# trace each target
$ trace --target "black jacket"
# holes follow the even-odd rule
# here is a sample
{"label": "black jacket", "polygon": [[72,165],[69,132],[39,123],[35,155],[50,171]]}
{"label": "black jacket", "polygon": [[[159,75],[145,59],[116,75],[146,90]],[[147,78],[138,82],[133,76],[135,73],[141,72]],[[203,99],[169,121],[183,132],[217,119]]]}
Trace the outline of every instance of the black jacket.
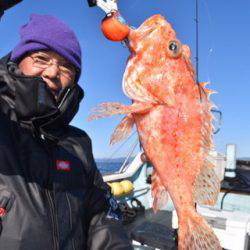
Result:
{"label": "black jacket", "polygon": [[44,81],[39,77],[28,77],[21,75],[17,66],[9,61],[9,56],[0,60],[0,217],[1,221],[0,250],[50,250],[58,249],[62,250],[105,249],[132,249],[129,241],[119,221],[119,210],[115,201],[110,194],[108,186],[104,183],[94,161],[91,146],[91,141],[87,134],[81,130],[68,125],[78,109],[79,103],[83,96],[83,92],[78,85],[64,90],[60,96],[57,105]]}

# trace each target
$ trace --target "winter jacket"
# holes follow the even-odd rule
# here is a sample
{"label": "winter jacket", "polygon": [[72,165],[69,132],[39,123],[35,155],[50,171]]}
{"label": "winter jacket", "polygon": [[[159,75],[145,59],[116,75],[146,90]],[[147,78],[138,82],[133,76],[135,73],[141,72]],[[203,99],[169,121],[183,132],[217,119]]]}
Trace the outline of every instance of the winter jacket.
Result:
{"label": "winter jacket", "polygon": [[63,90],[56,103],[45,82],[39,77],[28,77],[21,74],[16,64],[9,61],[9,55],[0,60],[0,221],[1,226],[0,239],[0,250],[81,250],[88,249],[99,250],[111,249],[117,250],[121,249],[128,250],[132,248],[119,220],[119,209],[115,200],[110,194],[109,187],[104,183],[93,158],[90,138],[84,131],[69,125],[77,110],[83,95],[82,89],[77,85]]}

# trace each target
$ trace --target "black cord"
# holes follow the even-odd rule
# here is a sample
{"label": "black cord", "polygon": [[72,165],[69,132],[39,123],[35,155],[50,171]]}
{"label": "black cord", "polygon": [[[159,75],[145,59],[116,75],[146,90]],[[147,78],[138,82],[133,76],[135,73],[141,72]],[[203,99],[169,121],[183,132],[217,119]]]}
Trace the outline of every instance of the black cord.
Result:
{"label": "black cord", "polygon": [[245,188],[250,188],[250,185],[245,178],[236,171],[236,177],[234,178],[225,178],[225,180],[227,180],[231,182],[232,182],[233,187],[226,191],[222,197],[221,201],[221,205],[220,208],[223,209],[224,201],[226,196],[233,191],[235,186],[237,185],[238,187]]}
{"label": "black cord", "polygon": [[221,200],[221,204],[220,209],[222,210],[223,209],[224,201],[224,200],[228,193],[229,195],[230,191],[231,193],[233,189],[229,189],[231,190],[226,191],[223,196]]}

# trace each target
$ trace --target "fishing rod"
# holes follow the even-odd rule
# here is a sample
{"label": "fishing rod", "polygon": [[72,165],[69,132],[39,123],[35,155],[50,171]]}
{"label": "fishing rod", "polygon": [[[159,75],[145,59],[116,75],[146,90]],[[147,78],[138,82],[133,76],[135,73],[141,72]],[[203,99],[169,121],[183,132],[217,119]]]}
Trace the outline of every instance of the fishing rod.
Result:
{"label": "fishing rod", "polygon": [[195,11],[196,15],[195,15],[196,31],[196,54],[195,58],[196,66],[196,80],[198,84],[199,82],[199,9],[198,0],[196,0],[196,6]]}
{"label": "fishing rod", "polygon": [[198,0],[196,0],[195,3],[195,17],[196,31],[196,44],[195,42],[196,48],[195,62],[196,74],[196,83],[198,86],[200,98],[200,102],[202,102],[202,92],[206,95],[205,91],[204,90],[200,85],[199,80],[199,9]]}
{"label": "fishing rod", "polygon": [[[199,3],[198,1],[200,0],[196,0],[195,3],[195,17],[196,35],[195,34],[196,42],[196,54],[195,59],[196,77],[196,84],[197,84],[199,88],[200,100],[202,103],[202,91],[206,96],[206,94],[203,88],[200,86],[199,81]],[[217,134],[220,130],[222,125],[222,112],[219,110],[214,108],[210,111],[214,114],[219,115],[218,128],[214,129],[213,134]]]}

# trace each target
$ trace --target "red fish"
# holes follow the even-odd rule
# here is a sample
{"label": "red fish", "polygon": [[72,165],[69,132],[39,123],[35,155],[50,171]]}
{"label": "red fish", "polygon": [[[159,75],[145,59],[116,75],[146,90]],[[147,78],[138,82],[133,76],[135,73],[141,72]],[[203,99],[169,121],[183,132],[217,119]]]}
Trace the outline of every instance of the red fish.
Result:
{"label": "red fish", "polygon": [[134,123],[136,124],[139,135],[144,151],[154,167],[152,178],[152,191],[154,200],[153,207],[155,211],[161,208],[166,203],[169,193],[177,210],[179,228],[178,235],[178,246],[180,250],[209,249],[213,250],[221,249],[220,244],[212,229],[203,217],[197,213],[194,204],[215,205],[220,189],[220,182],[215,173],[213,164],[207,159],[208,153],[212,148],[212,120],[211,109],[213,105],[209,98],[212,91],[206,88],[206,83],[196,83],[196,75],[190,59],[191,55],[189,47],[182,44],[176,37],[176,33],[163,16],[155,15],[147,20],[137,29],[130,32],[127,43],[131,52],[123,79],[123,89],[126,95],[132,99],[132,105],[128,106],[117,103],[104,103],[95,109],[92,119],[118,114],[127,114],[120,124],[119,124],[111,138],[111,143],[124,139],[131,133]]}

